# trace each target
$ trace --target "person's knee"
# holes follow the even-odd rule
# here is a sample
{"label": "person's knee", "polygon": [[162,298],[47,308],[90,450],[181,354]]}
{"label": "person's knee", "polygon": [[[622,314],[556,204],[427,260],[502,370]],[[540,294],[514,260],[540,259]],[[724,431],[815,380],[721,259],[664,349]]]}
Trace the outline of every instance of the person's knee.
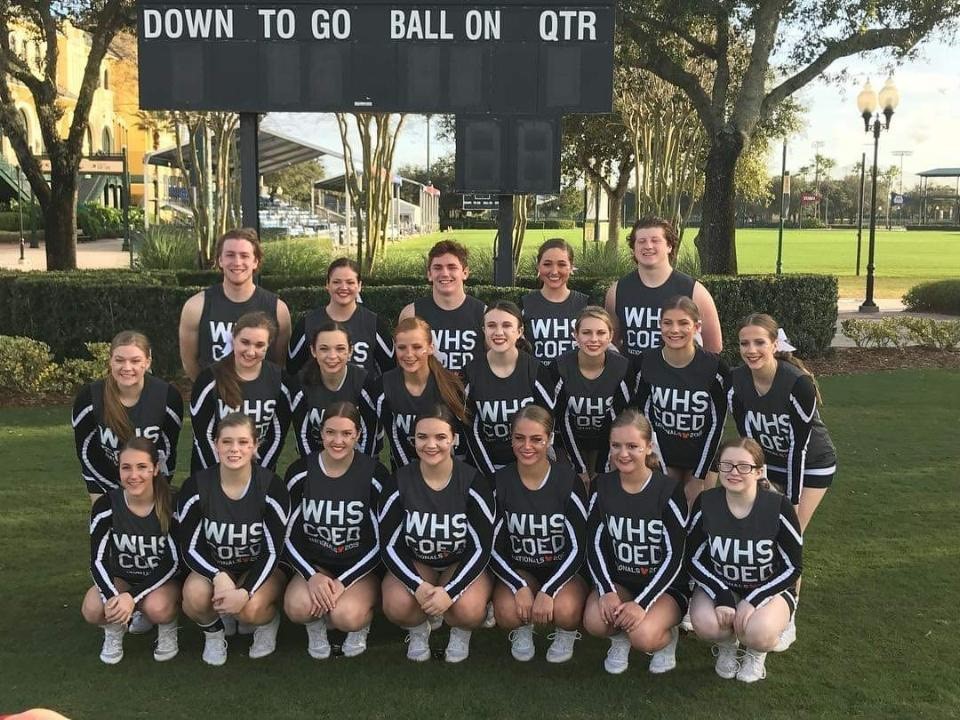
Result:
{"label": "person's knee", "polygon": [[486,614],[486,601],[479,595],[471,597],[463,596],[449,608],[445,615],[445,617],[451,625],[469,628],[477,627],[484,621]]}
{"label": "person's knee", "polygon": [[396,588],[385,588],[383,595],[383,611],[385,616],[394,623],[402,623],[408,621],[411,616],[415,614],[419,607],[413,595],[404,590],[402,591]]}
{"label": "person's knee", "polygon": [[311,617],[312,606],[309,594],[299,589],[291,587],[285,594],[283,604],[284,612],[291,621],[297,623],[306,623]]}
{"label": "person's knee", "polygon": [[338,629],[345,632],[349,632],[358,630],[365,626],[372,618],[373,610],[372,606],[354,601],[350,603],[339,602],[337,606],[330,614],[331,624]]}
{"label": "person's knee", "polygon": [[588,608],[583,617],[583,625],[588,634],[597,637],[607,637],[611,634],[608,626],[601,617],[596,608]]}
{"label": "person's knee", "polygon": [[82,616],[87,623],[97,625],[101,624],[105,621],[103,604],[98,594],[93,597],[89,593],[84,599],[81,608],[81,612]]}
{"label": "person's knee", "polygon": [[270,622],[273,618],[276,611],[275,604],[275,599],[262,592],[256,592],[248,601],[240,612],[236,616],[239,621],[255,625],[262,625]]}
{"label": "person's knee", "polygon": [[632,648],[638,651],[646,653],[653,653],[660,649],[664,646],[663,637],[664,634],[661,628],[655,628],[648,622],[643,622],[634,630],[629,635]]}
{"label": "person's knee", "polygon": [[775,648],[779,641],[780,632],[769,626],[764,626],[760,627],[748,627],[742,639],[744,645],[749,648],[762,652],[767,652],[771,651]]}
{"label": "person's knee", "polygon": [[154,624],[161,624],[170,622],[177,616],[177,600],[174,593],[166,593],[154,592],[147,595],[142,602],[141,609],[145,616]]}
{"label": "person's knee", "polygon": [[554,624],[564,629],[571,630],[580,627],[583,616],[583,604],[579,602],[578,598],[561,594],[555,603],[554,608]]}

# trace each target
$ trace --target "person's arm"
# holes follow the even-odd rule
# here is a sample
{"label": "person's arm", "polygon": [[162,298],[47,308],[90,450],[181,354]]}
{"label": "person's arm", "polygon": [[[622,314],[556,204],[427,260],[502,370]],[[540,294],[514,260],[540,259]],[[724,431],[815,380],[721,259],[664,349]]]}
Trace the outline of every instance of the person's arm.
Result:
{"label": "person's arm", "polygon": [[569,398],[565,383],[562,378],[557,382],[556,413],[557,423],[561,442],[567,453],[569,459],[578,475],[582,475],[589,471],[585,459],[578,446],[576,436],[569,415],[568,406]]}
{"label": "person's arm", "polygon": [[183,401],[180,392],[174,384],[168,384],[167,397],[163,421],[161,425],[158,447],[161,457],[161,469],[168,477],[172,477],[176,469],[177,453],[180,434],[182,427],[184,410]]}
{"label": "person's arm", "polygon": [[199,327],[204,305],[204,294],[202,290],[187,300],[182,309],[178,333],[179,341],[179,351],[184,372],[191,381],[195,381],[200,373],[201,369],[199,358]]}
{"label": "person's arm", "polygon": [[398,322],[406,318],[415,316],[415,303],[408,303],[401,311],[398,317]]}
{"label": "person's arm", "polygon": [[99,437],[98,428],[93,406],[91,388],[89,384],[81,389],[75,400],[72,413],[72,425],[74,434],[76,454],[80,462],[81,473],[90,493],[105,493],[110,490],[119,487],[117,470],[105,455]]}
{"label": "person's arm", "polygon": [[290,507],[290,502],[286,487],[280,477],[274,474],[266,495],[263,516],[265,549],[246,574],[241,587],[252,596],[269,578],[275,568],[284,544]]}
{"label": "person's arm", "polygon": [[120,594],[111,575],[108,562],[111,549],[112,523],[112,506],[109,496],[103,495],[92,505],[90,517],[90,537],[91,557],[90,568],[92,577],[104,598],[110,599]]}
{"label": "person's arm", "polygon": [[505,525],[505,517],[501,514],[493,530],[492,550],[489,565],[491,570],[511,591],[514,595],[522,588],[527,586],[527,581],[511,566],[511,556],[509,550],[509,532]]}
{"label": "person's arm", "polygon": [[535,360],[537,373],[534,383],[534,403],[541,406],[550,411],[553,412],[556,406],[557,384],[550,371],[544,364],[539,361]]}
{"label": "person's arm", "polygon": [[288,307],[285,302],[278,298],[276,309],[278,328],[278,332],[270,352],[270,359],[281,367],[284,367],[287,356],[289,342],[291,338],[291,317]]}
{"label": "person's arm", "polygon": [[266,467],[275,467],[283,448],[287,431],[290,425],[292,404],[294,399],[291,394],[289,378],[283,373],[281,380],[273,417],[260,447],[260,464]]}
{"label": "person's arm", "polygon": [[288,378],[288,390],[291,396],[290,410],[291,418],[291,425],[297,449],[298,456],[303,457],[320,449],[316,445],[311,432],[310,409],[304,389],[296,378]]}
{"label": "person's arm", "polygon": [[690,525],[686,541],[686,546],[689,558],[688,565],[692,579],[698,584],[717,606],[723,606],[735,609],[737,604],[734,596],[724,580],[710,569],[709,565],[712,561],[709,556],[709,539],[703,526],[701,498],[697,497],[692,507]]}
{"label": "person's arm", "polygon": [[701,282],[695,281],[692,299],[699,309],[701,318],[701,335],[703,348],[709,352],[720,353],[723,348],[722,334],[718,312],[711,294]]}
{"label": "person's arm", "polygon": [[[616,294],[618,281],[614,281],[606,291],[604,303],[604,308],[612,318],[617,318],[616,311]],[[622,353],[624,349],[623,339],[619,321],[615,323],[617,329],[613,341],[614,345],[619,348]]]}
{"label": "person's arm", "polygon": [[702,480],[706,478],[712,467],[722,437],[727,411],[727,389],[729,385],[729,369],[725,362],[721,359],[708,391],[710,399],[710,406],[706,415],[706,423],[704,429],[704,442],[701,451],[701,455],[693,472],[694,477]]}
{"label": "person's arm", "polygon": [[782,496],[779,514],[779,528],[776,540],[776,549],[783,561],[782,571],[751,591],[744,599],[756,608],[771,597],[794,585],[802,572],[802,534],[796,513],[790,501],[786,496]]}
{"label": "person's arm", "polygon": [[413,555],[402,538],[404,514],[399,491],[395,482],[392,478],[390,484],[384,488],[380,509],[378,514],[380,534],[383,543],[382,556],[384,563],[393,575],[405,585],[412,595],[424,581],[417,570]]}
{"label": "person's arm", "polygon": [[601,596],[613,592],[617,591],[608,565],[604,546],[608,541],[606,537],[606,530],[598,493],[594,487],[589,506],[587,521],[587,563],[595,586]]}
{"label": "person's arm", "polygon": [[791,430],[786,469],[786,494],[794,506],[798,505],[802,491],[807,447],[812,430],[817,404],[816,390],[812,379],[807,375],[801,375],[790,392],[788,413]]}
{"label": "person's arm", "polygon": [[380,562],[381,544],[378,513],[381,495],[385,486],[389,486],[389,472],[378,462],[371,480],[369,501],[367,510],[371,524],[373,535],[372,542],[364,548],[362,553],[355,562],[339,574],[338,578],[345,588],[349,587],[373,571]]}
{"label": "person's arm", "polygon": [[654,575],[635,599],[636,603],[646,611],[676,580],[683,570],[686,535],[687,515],[687,501],[685,495],[683,482],[677,482],[671,497],[664,508],[662,520],[664,529],[663,540],[663,560]]}
{"label": "person's arm", "polygon": [[311,359],[309,348],[309,341],[306,335],[305,322],[306,316],[302,314],[293,326],[290,339],[288,345],[286,361],[286,370],[291,375],[296,375]]}
{"label": "person's arm", "polygon": [[487,477],[492,478],[495,474],[496,468],[485,447],[480,428],[481,420],[479,409],[472,396],[473,387],[468,378],[465,388],[465,401],[466,407],[472,409],[472,421],[464,428],[468,449],[477,469]]}
{"label": "person's arm", "polygon": [[395,350],[393,337],[389,327],[384,318],[377,316],[377,322],[374,355],[376,365],[379,369],[380,375],[396,367]]}
{"label": "person's arm", "polygon": [[295,569],[305,580],[309,580],[316,572],[312,564],[305,558],[304,547],[306,542],[301,523],[303,486],[307,475],[306,464],[301,457],[289,467],[285,477],[285,481],[290,501],[291,512],[289,517],[287,533],[284,544],[285,555]]}
{"label": "person's arm", "polygon": [[358,409],[361,419],[361,434],[357,449],[360,452],[374,457],[378,456],[382,441],[381,420],[377,412],[377,402],[382,392],[382,383],[379,376],[368,375],[362,388],[358,404]]}
{"label": "person's arm", "polygon": [[178,506],[177,517],[181,547],[181,554],[186,565],[193,571],[205,577],[212,582],[214,578],[220,570],[216,565],[208,545],[202,535],[203,519],[195,476],[189,476],[178,494]]}
{"label": "person's arm", "polygon": [[490,558],[495,512],[493,494],[485,478],[477,476],[468,492],[467,501],[467,549],[454,575],[444,587],[450,598],[455,602],[469,586],[486,569]]}
{"label": "person's arm", "polygon": [[567,555],[557,567],[554,573],[541,586],[540,591],[555,598],[564,585],[581,569],[586,553],[586,507],[585,489],[579,479],[575,479],[565,507],[565,523]]}
{"label": "person's arm", "polygon": [[218,462],[215,444],[215,435],[218,422],[217,404],[218,396],[215,379],[211,371],[201,373],[194,382],[191,394],[190,410],[194,439],[194,448],[200,467],[206,468],[210,467]]}

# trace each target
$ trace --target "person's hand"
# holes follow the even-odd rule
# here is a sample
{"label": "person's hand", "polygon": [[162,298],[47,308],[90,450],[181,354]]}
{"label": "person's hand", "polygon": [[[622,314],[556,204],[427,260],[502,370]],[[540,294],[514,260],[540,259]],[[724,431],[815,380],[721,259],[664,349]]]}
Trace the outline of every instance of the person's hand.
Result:
{"label": "person's hand", "polygon": [[523,624],[530,624],[533,620],[533,608],[535,599],[532,590],[528,587],[524,586],[514,595],[514,599],[517,613],[519,618]]}
{"label": "person's hand", "polygon": [[228,591],[236,589],[236,585],[231,577],[228,573],[221,571],[215,575],[212,582],[214,589],[214,595],[222,594]]}
{"label": "person's hand", "polygon": [[553,622],[554,599],[550,595],[543,592],[538,592],[532,608],[532,614],[533,622],[537,624],[549,624]]}
{"label": "person's hand", "polygon": [[734,624],[734,631],[740,639],[745,635],[747,624],[755,611],[755,607],[747,601],[740,601],[735,611]]}
{"label": "person's hand", "polygon": [[615,626],[628,633],[633,631],[638,627],[645,617],[646,611],[635,602],[623,602],[616,611]]}
{"label": "person's hand", "polygon": [[241,588],[234,588],[223,593],[214,595],[213,606],[218,613],[223,614],[237,615],[242,611],[248,601],[250,596],[246,590]]}
{"label": "person's hand", "polygon": [[135,609],[135,603],[132,596],[129,592],[124,592],[112,598],[106,602],[104,607],[105,619],[110,623],[121,624],[126,625],[130,620]]}
{"label": "person's hand", "polygon": [[447,591],[442,587],[434,587],[434,588],[426,603],[421,606],[423,611],[429,616],[441,616],[449,609],[453,602]]}
{"label": "person's hand", "polygon": [[616,592],[609,592],[601,596],[599,603],[601,617],[607,625],[614,626],[616,622],[616,612],[619,608],[622,602],[619,596]]}
{"label": "person's hand", "polygon": [[718,625],[720,629],[727,629],[732,630],[735,616],[735,609],[725,606],[715,606],[715,613]]}
{"label": "person's hand", "polygon": [[423,581],[418,587],[414,594],[415,598],[422,609],[432,594],[436,587],[430,583]]}
{"label": "person's hand", "polygon": [[308,588],[311,598],[311,612],[314,617],[319,617],[326,613],[330,612],[335,606],[335,598],[332,585],[333,579],[321,573],[315,573],[308,581]]}

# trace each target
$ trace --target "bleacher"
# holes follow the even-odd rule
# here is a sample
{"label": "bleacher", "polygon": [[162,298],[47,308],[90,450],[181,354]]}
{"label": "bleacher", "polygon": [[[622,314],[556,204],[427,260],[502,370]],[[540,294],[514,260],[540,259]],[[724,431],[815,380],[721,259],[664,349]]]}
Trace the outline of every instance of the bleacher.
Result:
{"label": "bleacher", "polygon": [[322,219],[307,208],[284,200],[261,197],[259,201],[259,212],[261,229],[282,229],[289,236],[312,235],[329,230],[331,224],[326,219]]}

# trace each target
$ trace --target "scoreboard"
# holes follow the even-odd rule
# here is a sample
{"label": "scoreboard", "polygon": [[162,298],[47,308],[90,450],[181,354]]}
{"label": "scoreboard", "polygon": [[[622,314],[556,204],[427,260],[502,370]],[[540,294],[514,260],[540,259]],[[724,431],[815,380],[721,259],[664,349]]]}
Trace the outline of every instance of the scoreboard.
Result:
{"label": "scoreboard", "polygon": [[392,112],[556,116],[568,113],[602,113],[611,111],[615,0],[482,0],[417,3],[406,0],[354,0],[336,5],[328,0],[288,0],[278,3],[141,0],[138,4],[140,106],[145,109],[250,112]]}

